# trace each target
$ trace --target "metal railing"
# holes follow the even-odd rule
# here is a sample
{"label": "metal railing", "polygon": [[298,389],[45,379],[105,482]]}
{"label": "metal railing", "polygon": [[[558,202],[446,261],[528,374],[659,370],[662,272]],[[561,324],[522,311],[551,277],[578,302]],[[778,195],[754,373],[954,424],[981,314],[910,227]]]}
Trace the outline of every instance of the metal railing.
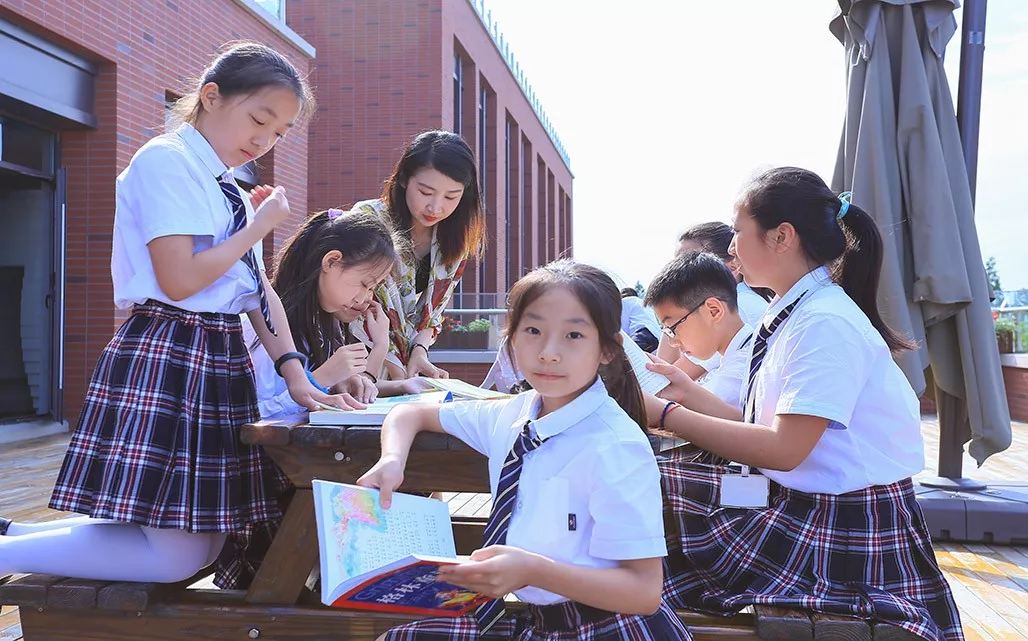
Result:
{"label": "metal railing", "polygon": [[444,313],[444,318],[449,318],[444,323],[444,329],[437,338],[434,349],[451,350],[497,350],[506,322],[507,308],[497,307],[491,308],[448,309]]}
{"label": "metal railing", "polygon": [[559,154],[569,169],[571,168],[570,158],[535,92],[511,51],[510,47],[503,34],[499,30],[498,23],[493,20],[491,10],[485,8],[485,0],[468,0],[497,47],[500,53],[547,134],[550,138]]}

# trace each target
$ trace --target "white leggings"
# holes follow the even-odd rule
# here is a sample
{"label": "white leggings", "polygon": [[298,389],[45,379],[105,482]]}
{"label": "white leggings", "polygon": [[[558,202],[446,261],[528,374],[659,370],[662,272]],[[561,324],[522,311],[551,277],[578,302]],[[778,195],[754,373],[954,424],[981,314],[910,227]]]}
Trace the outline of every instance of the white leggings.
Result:
{"label": "white leggings", "polygon": [[12,523],[6,536],[0,536],[0,576],[13,573],[40,573],[84,579],[170,583],[187,579],[214,561],[220,553],[226,537],[224,533],[191,533],[180,530],[151,528],[129,523],[93,519],[84,516],[37,524]]}

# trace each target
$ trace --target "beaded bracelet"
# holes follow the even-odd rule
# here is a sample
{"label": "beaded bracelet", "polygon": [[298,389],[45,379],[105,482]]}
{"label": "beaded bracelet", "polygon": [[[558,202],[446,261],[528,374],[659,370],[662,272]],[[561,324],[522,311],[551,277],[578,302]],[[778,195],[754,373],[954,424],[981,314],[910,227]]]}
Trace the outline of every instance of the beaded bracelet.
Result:
{"label": "beaded bracelet", "polygon": [[665,424],[667,416],[675,409],[682,407],[679,403],[673,401],[669,401],[665,406],[661,414],[659,425],[661,429],[665,428]]}

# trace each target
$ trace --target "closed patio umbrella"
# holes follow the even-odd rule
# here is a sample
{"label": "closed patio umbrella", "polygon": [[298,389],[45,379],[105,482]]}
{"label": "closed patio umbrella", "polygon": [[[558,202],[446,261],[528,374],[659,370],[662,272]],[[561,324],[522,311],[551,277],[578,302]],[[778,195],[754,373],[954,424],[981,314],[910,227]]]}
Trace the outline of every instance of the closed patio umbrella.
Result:
{"label": "closed patio umbrella", "polygon": [[829,28],[845,47],[848,58],[846,121],[833,181],[836,191],[852,190],[854,202],[875,216],[886,243],[879,301],[889,325],[917,339],[921,349],[899,356],[898,361],[917,394],[924,394],[928,383],[924,370],[929,366],[937,394],[942,442],[959,445],[970,440],[969,452],[981,464],[992,454],[1005,450],[1011,443],[1011,427],[990,306],[989,291],[974,221],[973,204],[953,102],[943,65],[943,53],[956,28],[957,0],[839,0],[840,11]]}

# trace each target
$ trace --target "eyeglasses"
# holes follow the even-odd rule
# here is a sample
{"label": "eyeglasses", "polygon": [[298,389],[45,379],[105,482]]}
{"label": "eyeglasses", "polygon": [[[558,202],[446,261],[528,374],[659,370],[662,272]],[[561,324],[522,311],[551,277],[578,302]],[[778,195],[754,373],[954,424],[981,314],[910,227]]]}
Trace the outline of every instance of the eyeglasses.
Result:
{"label": "eyeglasses", "polygon": [[661,329],[663,334],[673,340],[676,336],[676,328],[680,325],[704,304],[705,300],[696,306],[684,316],[670,326],[663,326]]}

